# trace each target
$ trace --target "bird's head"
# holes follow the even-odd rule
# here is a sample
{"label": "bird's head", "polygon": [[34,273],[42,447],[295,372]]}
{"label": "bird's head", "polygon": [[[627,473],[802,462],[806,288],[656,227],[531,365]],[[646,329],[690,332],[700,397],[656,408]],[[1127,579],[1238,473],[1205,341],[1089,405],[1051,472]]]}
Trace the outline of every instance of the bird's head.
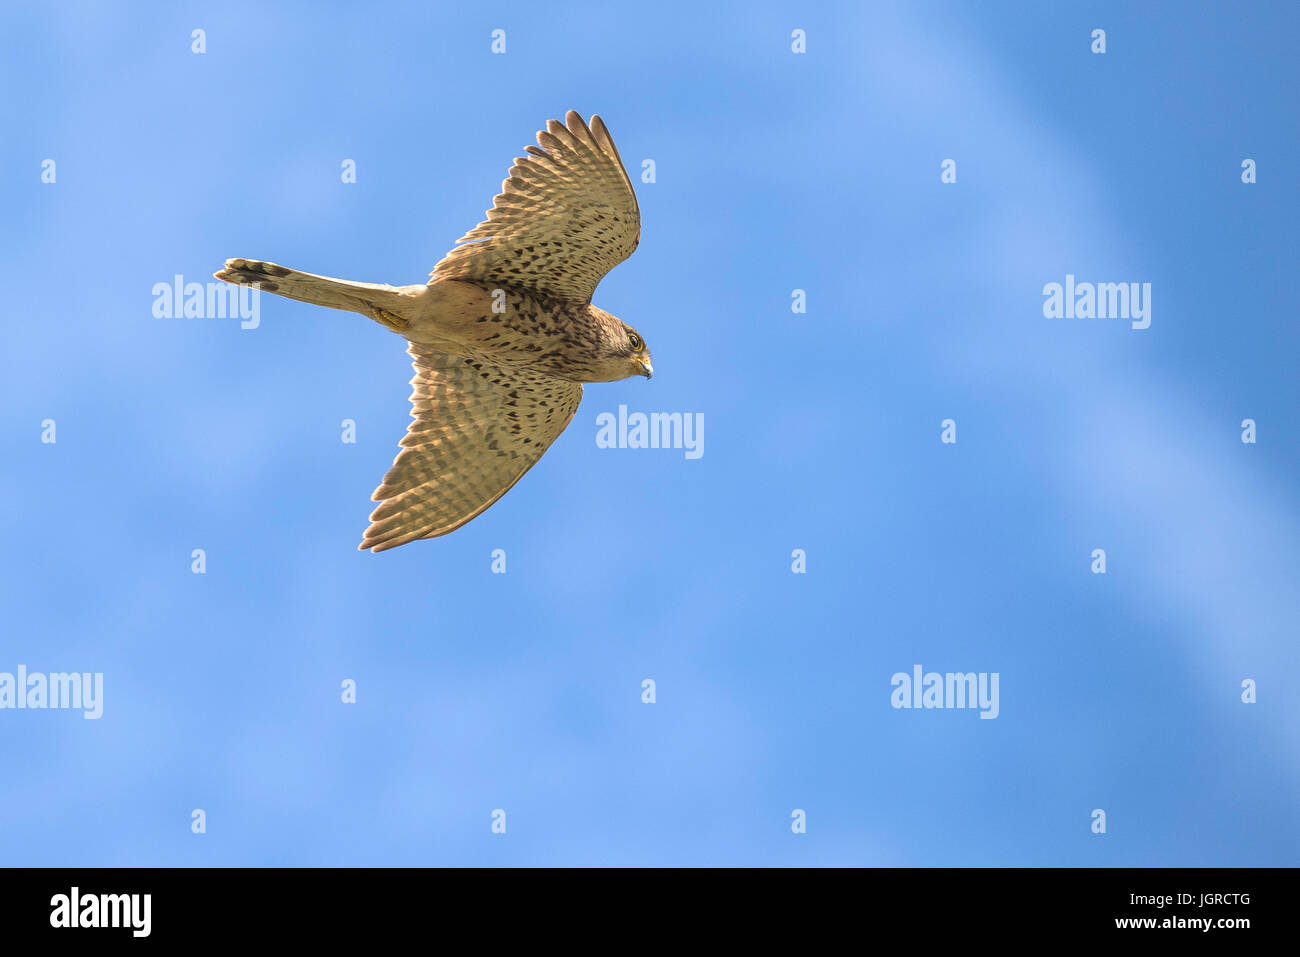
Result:
{"label": "bird's head", "polygon": [[653,376],[653,369],[649,347],[638,333],[629,326],[623,324],[627,347],[626,354],[629,361],[629,371],[626,376],[637,375],[642,375],[648,379]]}
{"label": "bird's head", "polygon": [[588,307],[599,317],[601,330],[596,350],[597,374],[601,377],[591,381],[615,381],[638,375],[650,378],[654,374],[649,347],[637,331],[617,318],[594,307]]}

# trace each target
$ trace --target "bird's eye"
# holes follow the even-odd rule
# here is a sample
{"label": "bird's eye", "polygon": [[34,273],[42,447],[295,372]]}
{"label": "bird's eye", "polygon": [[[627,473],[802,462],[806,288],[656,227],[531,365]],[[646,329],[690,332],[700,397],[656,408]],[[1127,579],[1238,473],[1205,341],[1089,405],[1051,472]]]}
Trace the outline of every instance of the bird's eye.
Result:
{"label": "bird's eye", "polygon": [[643,347],[643,342],[639,336],[635,333],[629,333],[629,341],[633,351],[641,351]]}

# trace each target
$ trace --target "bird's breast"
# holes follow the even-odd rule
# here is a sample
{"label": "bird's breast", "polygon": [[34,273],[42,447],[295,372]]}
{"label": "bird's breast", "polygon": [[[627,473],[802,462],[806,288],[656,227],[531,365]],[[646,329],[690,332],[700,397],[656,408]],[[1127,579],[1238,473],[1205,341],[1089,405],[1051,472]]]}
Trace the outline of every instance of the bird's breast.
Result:
{"label": "bird's breast", "polygon": [[550,298],[522,288],[456,280],[439,280],[429,284],[406,334],[406,338],[463,356],[498,365],[531,367],[542,373],[579,381],[599,342],[600,330],[588,306]]}

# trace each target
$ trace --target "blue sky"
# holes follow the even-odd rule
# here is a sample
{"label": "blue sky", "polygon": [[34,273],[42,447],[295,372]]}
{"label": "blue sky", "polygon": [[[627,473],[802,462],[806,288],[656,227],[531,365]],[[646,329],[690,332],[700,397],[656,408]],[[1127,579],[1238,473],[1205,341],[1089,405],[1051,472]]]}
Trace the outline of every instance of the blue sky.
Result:
{"label": "blue sky", "polygon": [[[1300,585],[1296,282],[1297,10],[1294,5],[783,4],[278,6],[199,4],[6,5],[0,107],[0,276],[8,303],[0,373],[2,671],[103,673],[103,717],[64,710],[0,710],[0,863],[93,865],[1294,865],[1300,862]],[[256,258],[366,282],[419,283],[457,237],[481,219],[510,163],[545,120],[571,109],[603,115],[638,187],[642,246],[599,287],[594,302],[638,327],[654,350],[656,378],[592,386],[569,430],[506,498],[454,535],[374,556],[355,549],[407,421],[410,367],[401,341],[365,318],[264,295],[256,330],[224,318],[155,318],[152,287],[177,275],[204,283],[228,256]],[[705,454],[596,447],[596,416],[619,408],[703,415]],[[1000,713],[891,708],[892,675],[924,670],[999,674]],[[1078,280],[1151,283],[1152,323],[1043,317],[1044,284]],[[357,443],[340,442],[341,420],[356,421]]]}

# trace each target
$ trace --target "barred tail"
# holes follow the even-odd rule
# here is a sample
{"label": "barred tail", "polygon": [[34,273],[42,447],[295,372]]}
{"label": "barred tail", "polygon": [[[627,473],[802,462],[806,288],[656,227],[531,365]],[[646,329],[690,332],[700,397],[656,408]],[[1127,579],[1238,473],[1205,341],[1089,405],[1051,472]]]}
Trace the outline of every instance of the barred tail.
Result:
{"label": "barred tail", "polygon": [[353,282],[302,272],[266,262],[242,259],[228,259],[223,269],[214,274],[215,278],[237,285],[256,286],[264,291],[311,304],[361,313],[398,331],[405,326],[403,315],[413,295],[424,291],[426,286],[394,287],[389,285]]}

